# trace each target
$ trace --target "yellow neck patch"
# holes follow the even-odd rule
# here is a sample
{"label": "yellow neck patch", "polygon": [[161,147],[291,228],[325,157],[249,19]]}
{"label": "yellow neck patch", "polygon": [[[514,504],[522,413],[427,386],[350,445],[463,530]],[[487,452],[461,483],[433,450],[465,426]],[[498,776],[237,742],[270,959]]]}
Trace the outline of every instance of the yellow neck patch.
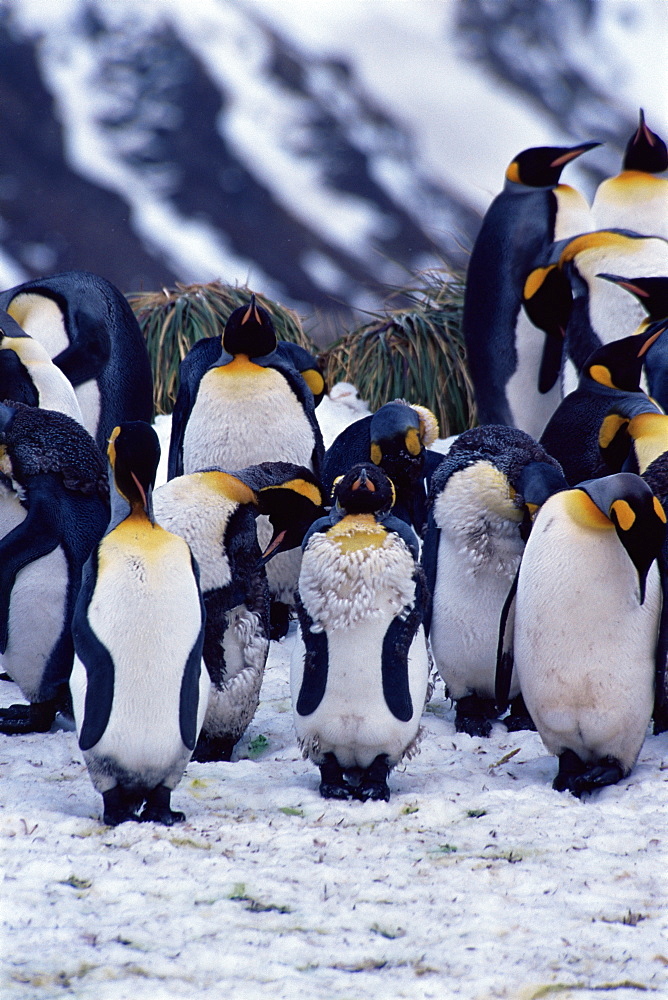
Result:
{"label": "yellow neck patch", "polygon": [[325,385],[324,380],[320,372],[315,369],[308,369],[301,372],[302,377],[315,397],[323,392]]}
{"label": "yellow neck patch", "polygon": [[620,499],[613,502],[611,509],[615,514],[620,528],[624,531],[628,531],[633,525],[636,519],[636,515],[627,501]]}
{"label": "yellow neck patch", "polygon": [[551,271],[555,269],[556,265],[551,265],[547,267],[540,267],[533,270],[526,279],[523,291],[523,298],[527,300],[531,299],[542,286],[547,275]]}
{"label": "yellow neck patch", "polygon": [[644,413],[636,416],[629,422],[629,434],[634,440],[636,456],[641,475],[655,459],[668,450],[668,416],[656,413]]}
{"label": "yellow neck patch", "polygon": [[588,372],[591,378],[596,382],[610,388],[615,388],[610,371],[606,366],[598,364],[590,365]]}
{"label": "yellow neck patch", "polygon": [[371,443],[370,450],[370,459],[374,465],[379,466],[382,460],[382,452],[380,447],[376,442]]}
{"label": "yellow neck patch", "polygon": [[368,548],[378,548],[382,546],[387,536],[387,530],[377,522],[373,514],[352,514],[345,517],[326,532],[327,537],[337,543],[343,552],[350,552]]}
{"label": "yellow neck patch", "polygon": [[260,492],[264,492],[265,489],[288,489],[306,498],[317,506],[321,506],[323,498],[317,486],[303,479],[294,479],[276,485],[263,488]]}
{"label": "yellow neck patch", "polygon": [[239,354],[234,356],[233,360],[227,364],[210,370],[216,374],[226,378],[251,375],[256,375],[265,371],[265,368],[252,362],[247,355]]}
{"label": "yellow neck patch", "polygon": [[599,447],[603,449],[607,448],[611,443],[617,433],[624,425],[629,424],[629,419],[613,413],[606,416],[601,425],[599,432]]}
{"label": "yellow neck patch", "polygon": [[636,249],[642,248],[641,240],[606,230],[595,232],[584,234],[573,239],[564,248],[559,259],[559,266],[574,259],[581,252],[606,248],[615,248],[629,254]]}
{"label": "yellow neck patch", "polygon": [[409,454],[416,456],[420,454],[422,450],[422,446],[417,429],[413,428],[409,428],[405,436],[405,443]]}
{"label": "yellow neck patch", "polygon": [[213,492],[220,494],[229,500],[239,504],[256,503],[255,493],[242,481],[228,473],[216,470],[193,474],[200,477]]}
{"label": "yellow neck patch", "polygon": [[582,526],[597,530],[614,530],[614,525],[607,516],[603,513],[583,490],[575,489],[561,494],[567,512],[574,522]]}
{"label": "yellow neck patch", "polygon": [[507,179],[515,183],[522,183],[520,178],[519,169],[517,162],[513,160],[508,167],[505,174],[506,178]]}

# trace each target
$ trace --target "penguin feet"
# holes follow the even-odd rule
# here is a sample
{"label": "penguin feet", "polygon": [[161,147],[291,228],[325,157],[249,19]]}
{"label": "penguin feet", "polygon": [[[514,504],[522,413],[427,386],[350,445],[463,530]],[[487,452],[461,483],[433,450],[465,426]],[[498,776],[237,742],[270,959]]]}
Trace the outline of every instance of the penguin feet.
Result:
{"label": "penguin feet", "polygon": [[524,730],[536,731],[536,726],[531,718],[523,698],[521,694],[512,700],[510,713],[506,718],[502,720],[508,731],[513,732]]}
{"label": "penguin feet", "polygon": [[139,817],[141,822],[156,822],[168,826],[185,821],[185,816],[183,812],[171,810],[170,805],[171,790],[163,785],[159,785],[146,795],[146,801]]}
{"label": "penguin feet", "polygon": [[492,724],[498,717],[498,711],[494,700],[479,697],[476,693],[459,699],[456,703],[455,724],[456,731],[466,733],[475,737],[489,737],[492,729]]}
{"label": "penguin feet", "polygon": [[0,681],[13,682],[13,681],[11,677],[8,673],[4,672],[0,672]]}
{"label": "penguin feet", "polygon": [[56,704],[54,700],[34,703],[28,705],[16,704],[0,710],[0,733],[8,735],[23,735],[35,732],[48,732],[53,724],[56,713]]}
{"label": "penguin feet", "polygon": [[102,793],[104,808],[103,813],[103,823],[109,826],[116,826],[126,821],[139,822],[137,811],[141,802],[141,797],[135,793],[129,792],[120,785]]}
{"label": "penguin feet", "polygon": [[196,744],[191,760],[199,762],[224,761],[230,761],[233,749],[236,741],[229,737],[219,737],[207,736],[201,733]]}
{"label": "penguin feet", "polygon": [[390,790],[386,780],[390,770],[386,753],[377,756],[369,767],[362,772],[359,783],[352,788],[352,796],[359,801],[390,801]]}
{"label": "penguin feet", "polygon": [[559,757],[559,771],[551,786],[558,791],[569,791],[576,797],[580,798],[585,794],[605,786],[617,783],[624,775],[624,771],[620,762],[611,757],[604,758],[596,764],[590,765],[583,762],[572,750],[566,750]]}
{"label": "penguin feet", "polygon": [[334,799],[349,799],[352,795],[352,790],[346,779],[337,759],[333,753],[327,753],[324,758],[323,763],[319,765],[321,776],[321,782],[319,788],[320,794],[323,798]]}
{"label": "penguin feet", "polygon": [[282,602],[272,600],[270,606],[270,640],[279,640],[285,637],[288,631],[290,619],[290,607],[286,604]]}

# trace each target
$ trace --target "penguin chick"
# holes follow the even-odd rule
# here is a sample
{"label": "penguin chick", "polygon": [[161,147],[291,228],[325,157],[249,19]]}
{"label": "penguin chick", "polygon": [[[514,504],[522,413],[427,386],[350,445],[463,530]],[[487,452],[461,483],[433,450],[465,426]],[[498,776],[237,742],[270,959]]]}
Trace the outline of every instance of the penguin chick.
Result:
{"label": "penguin chick", "polygon": [[58,710],[68,707],[68,683],[74,656],[70,627],[84,563],[104,532],[109,516],[108,491],[104,461],[95,443],[86,430],[65,414],[14,402],[0,404],[0,649],[3,667],[20,688],[29,705],[14,705],[0,711],[0,731],[9,735],[49,730]]}
{"label": "penguin chick", "polygon": [[[238,469],[266,461],[285,461],[306,467],[318,476],[324,451],[322,436],[316,419],[312,392],[286,355],[278,350],[276,334],[270,314],[252,296],[251,301],[230,313],[222,335],[222,347],[216,360],[209,362],[209,342],[199,341],[181,363],[179,390],[173,416],[168,478],[212,467]],[[286,634],[299,572],[300,550],[279,554],[267,570],[272,600],[272,638],[280,638]],[[272,535],[268,523],[264,518],[258,525],[260,543],[263,547]]]}
{"label": "penguin chick", "polygon": [[[269,646],[269,593],[264,564],[277,553],[300,545],[308,526],[324,513],[322,489],[309,469],[289,463],[267,462],[235,472],[211,469],[174,478],[153,493],[154,516],[160,525],[186,539],[199,566],[201,589],[206,610],[206,622],[203,654],[211,685],[206,715],[193,758],[197,760],[230,760],[233,748],[245,731],[256,710]],[[263,558],[257,539],[256,517],[261,514],[269,517],[275,533]]]}
{"label": "penguin chick", "polygon": [[79,743],[94,786],[103,796],[105,823],[112,825],[138,818],[170,825],[185,818],[182,813],[170,810],[170,797],[191,756],[206,710],[210,678],[202,666],[205,611],[199,591],[197,566],[185,541],[155,523],[152,513],[152,489],[160,453],[157,435],[147,423],[125,422],[112,432],[108,451],[112,481],[112,516],[106,533],[87,562],[73,620],[73,632],[76,654],[71,680],[72,699]]}
{"label": "penguin chick", "polygon": [[621,173],[602,182],[596,190],[591,209],[595,229],[626,228],[643,234],[660,236],[668,240],[668,179],[655,176],[668,170],[668,152],[665,142],[646,125],[643,109],[640,109],[638,128],[627,144]]}
{"label": "penguin chick", "polygon": [[331,492],[336,478],[342,475],[354,464],[370,461],[383,469],[394,485],[396,496],[393,514],[411,524],[418,535],[422,534],[426,520],[426,498],[425,483],[441,460],[442,456],[427,449],[437,439],[439,432],[437,419],[427,408],[396,400],[382,406],[374,413],[351,423],[340,433],[325,454],[323,465],[323,481],[326,490]]}
{"label": "penguin chick", "polygon": [[382,469],[368,462],[351,468],[335,486],[335,504],[329,516],[314,523],[305,539],[297,605],[301,632],[291,663],[291,686],[296,733],[304,754],[319,767],[321,775],[320,794],[326,798],[389,799],[388,773],[415,746],[422,711],[428,697],[430,664],[423,625],[428,599],[423,573],[418,563],[418,540],[411,528],[391,513],[394,488]]}
{"label": "penguin chick", "polygon": [[[569,488],[557,462],[531,437],[520,430],[499,425],[486,425],[462,432],[433,476],[429,500],[429,525],[424,540],[422,558],[432,596],[432,612],[429,630],[432,652],[448,696],[456,703],[455,730],[475,736],[490,736],[493,721],[501,715],[495,703],[495,674],[500,617],[511,589],[535,512],[554,491]],[[516,679],[512,685],[513,710],[507,724],[509,729],[530,728]]]}
{"label": "penguin chick", "polygon": [[553,243],[589,229],[589,208],[584,198],[571,187],[558,183],[565,165],[600,143],[591,142],[572,147],[537,147],[525,150],[516,157],[507,169],[504,189],[494,200],[486,213],[472,251],[468,267],[462,325],[480,423],[498,423],[516,426],[537,437],[559,401],[558,387],[550,393],[539,392],[537,384],[547,341],[521,310],[524,281],[529,273],[548,253]]}
{"label": "penguin chick", "polygon": [[548,751],[559,757],[559,770],[552,786],[559,791],[568,790],[579,797],[605,785],[616,783],[630,772],[641,748],[652,712],[656,666],[655,657],[662,591],[655,562],[665,538],[666,520],[663,508],[646,483],[634,474],[621,473],[587,482],[549,498],[538,513],[519,570],[513,635],[514,649],[506,664],[506,685],[513,662],[529,712]]}
{"label": "penguin chick", "polygon": [[29,281],[0,293],[0,309],[7,311],[25,332],[43,345],[54,362],[74,387],[85,427],[94,438],[102,451],[106,452],[108,438],[114,427],[124,420],[151,420],[153,411],[151,367],[144,338],[129,303],[118,289],[104,278],[86,271],[69,271]]}
{"label": "penguin chick", "polygon": [[583,480],[606,475],[608,469],[599,449],[601,430],[606,415],[614,408],[620,407],[627,418],[643,412],[661,413],[660,409],[640,388],[643,359],[648,349],[664,332],[668,323],[654,324],[644,333],[614,341],[600,348],[590,356],[579,379],[578,388],[565,397],[546,427],[540,442],[549,454],[559,461],[569,485],[576,485]]}

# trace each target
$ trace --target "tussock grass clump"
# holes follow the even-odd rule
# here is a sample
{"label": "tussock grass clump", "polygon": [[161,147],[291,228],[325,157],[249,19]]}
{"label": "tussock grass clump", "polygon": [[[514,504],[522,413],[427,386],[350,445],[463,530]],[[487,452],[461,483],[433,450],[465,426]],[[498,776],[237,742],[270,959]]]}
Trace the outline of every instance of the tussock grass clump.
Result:
{"label": "tussock grass clump", "polygon": [[475,424],[473,388],[467,368],[461,326],[464,286],[463,277],[433,271],[424,275],[416,287],[397,289],[393,296],[408,300],[408,308],[389,310],[375,315],[370,322],[345,334],[325,353],[327,382],[330,386],[341,380],[351,382],[373,411],[395,398],[426,406],[438,417],[442,437],[458,433]]}
{"label": "tussock grass clump", "polygon": [[[186,285],[177,282],[174,288],[164,288],[160,291],[130,293],[127,297],[145,337],[153,371],[155,412],[159,414],[171,413],[178,389],[178,372],[180,363],[193,345],[202,338],[219,336],[232,310],[250,301],[252,290],[245,286],[231,286],[215,281],[207,283]],[[317,350],[303,331],[300,320],[296,313],[256,293],[256,299],[272,316],[279,339],[294,342],[316,354]]]}

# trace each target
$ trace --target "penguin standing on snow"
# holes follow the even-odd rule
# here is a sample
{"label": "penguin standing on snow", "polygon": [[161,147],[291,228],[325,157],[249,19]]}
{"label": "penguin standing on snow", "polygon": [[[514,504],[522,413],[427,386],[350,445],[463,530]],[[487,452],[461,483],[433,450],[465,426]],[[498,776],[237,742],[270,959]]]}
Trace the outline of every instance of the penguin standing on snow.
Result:
{"label": "penguin standing on snow", "polygon": [[76,656],[70,684],[79,744],[95,788],[103,795],[105,823],[112,825],[138,818],[170,825],[185,818],[170,808],[170,796],[191,757],[206,709],[210,678],[202,667],[205,613],[199,590],[197,568],[186,542],[154,522],[150,497],[161,450],[154,429],[142,422],[129,422],[113,430],[108,447],[113,480],[111,522],[85,568],[72,626]]}
{"label": "penguin standing on snow", "polygon": [[64,414],[14,402],[0,405],[0,647],[3,668],[17,684],[30,705],[14,705],[0,711],[0,733],[19,734],[50,729],[57,711],[68,704],[68,685],[74,654],[70,627],[84,563],[103,534],[109,518],[108,489],[104,461],[93,439],[78,423]]}
{"label": "penguin standing on snow", "polygon": [[295,647],[291,667],[291,685],[296,733],[304,754],[319,767],[321,775],[320,794],[326,798],[389,799],[388,773],[414,746],[429,688],[430,660],[422,622],[429,602],[423,573],[418,563],[418,541],[409,525],[391,514],[393,491],[391,482],[379,467],[367,462],[353,467],[335,486],[335,505],[329,517],[315,522],[305,539],[298,600],[301,640]]}
{"label": "penguin standing on snow", "polygon": [[[186,539],[199,566],[201,589],[206,610],[206,623],[203,656],[211,681],[207,711],[193,758],[197,760],[229,760],[235,743],[242,737],[257,708],[269,645],[269,594],[264,563],[278,552],[300,545],[310,524],[324,513],[322,489],[308,469],[288,463],[264,463],[232,473],[214,468],[174,478],[153,492],[153,509],[158,524]],[[264,559],[257,541],[256,518],[260,514],[268,515],[275,533]]]}
{"label": "penguin standing on snow", "polygon": [[638,128],[627,144],[621,173],[602,182],[596,190],[591,209],[595,229],[624,228],[648,235],[661,236],[668,240],[668,178],[655,176],[668,170],[668,150],[664,141],[648,127],[641,108]]}
{"label": "penguin standing on snow", "polygon": [[[554,368],[554,359],[544,359],[546,340],[521,309],[523,287],[527,275],[546,254],[553,243],[589,229],[589,208],[584,198],[571,187],[558,183],[564,166],[600,143],[590,142],[573,147],[536,147],[521,152],[507,168],[504,189],[493,201],[485,216],[469,261],[463,315],[463,331],[480,423],[499,423],[517,426],[537,438],[558,402],[560,389],[554,387],[560,366],[553,372],[552,391],[538,391],[539,372],[549,363]],[[554,345],[549,341],[546,348],[552,354]]]}
{"label": "penguin standing on snow", "polygon": [[[501,425],[485,425],[461,433],[432,478],[429,521],[423,544],[422,559],[432,596],[432,612],[429,633],[434,661],[446,687],[447,694],[456,704],[455,729],[473,736],[489,736],[493,722],[500,714],[495,703],[495,672],[500,618],[520,562],[534,513],[552,493],[568,487],[558,463],[528,435],[519,430]],[[514,699],[511,716],[506,722],[509,729],[531,728],[515,678],[510,695]]]}
{"label": "penguin standing on snow", "polygon": [[[238,469],[266,461],[286,461],[307,467],[318,477],[324,451],[322,437],[315,415],[313,393],[286,355],[278,351],[276,334],[271,316],[252,296],[251,302],[232,311],[222,334],[222,351],[215,362],[209,364],[210,340],[197,343],[183,361],[180,370],[180,386],[173,415],[168,474],[169,478],[211,467]],[[279,638],[287,632],[289,610],[292,606],[299,573],[300,551],[294,551],[277,555],[267,569],[272,601],[272,638]],[[260,544],[265,545],[272,535],[267,520],[258,524]]]}
{"label": "penguin standing on snow", "polygon": [[663,686],[663,678],[657,675],[656,655],[661,605],[661,585],[655,561],[665,539],[666,517],[661,504],[643,480],[628,472],[587,482],[549,498],[538,513],[519,570],[513,632],[513,653],[507,656],[496,688],[501,701],[507,693],[513,663],[529,712],[548,751],[559,757],[559,770],[552,786],[558,791],[570,790],[576,797],[624,778],[631,771],[642,745],[653,709],[655,684]]}
{"label": "penguin standing on snow", "polygon": [[153,411],[151,368],[145,341],[129,303],[115,286],[100,276],[84,271],[70,271],[48,277],[32,280],[0,293],[0,308],[8,312],[25,332],[43,345],[49,355],[74,387],[85,427],[105,453],[109,436],[115,426],[125,420],[151,420]]}

